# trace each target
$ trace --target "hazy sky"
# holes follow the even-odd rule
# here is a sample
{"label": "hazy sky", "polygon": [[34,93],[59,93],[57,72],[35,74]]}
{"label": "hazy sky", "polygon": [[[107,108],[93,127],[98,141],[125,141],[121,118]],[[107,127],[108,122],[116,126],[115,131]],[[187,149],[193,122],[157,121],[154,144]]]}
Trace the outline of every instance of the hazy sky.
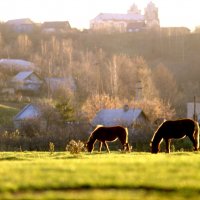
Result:
{"label": "hazy sky", "polygon": [[[126,13],[132,4],[135,3],[143,13],[145,7],[151,0],[0,0],[0,21],[4,22],[10,19],[29,18],[36,22],[40,22],[56,20],[65,20],[69,21],[72,27],[80,28],[89,28],[89,21],[95,17],[101,12],[108,13]],[[192,29],[196,26],[200,25],[200,0],[152,0],[156,5],[159,9],[159,15],[161,26],[185,26]]]}

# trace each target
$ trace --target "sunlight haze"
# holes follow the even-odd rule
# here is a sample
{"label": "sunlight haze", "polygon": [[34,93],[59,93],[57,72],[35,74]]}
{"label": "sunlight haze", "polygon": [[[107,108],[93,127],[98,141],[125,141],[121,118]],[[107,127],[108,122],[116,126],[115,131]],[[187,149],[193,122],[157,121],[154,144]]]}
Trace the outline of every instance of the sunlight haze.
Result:
{"label": "sunlight haze", "polygon": [[[147,0],[105,0],[39,0],[0,0],[0,21],[5,22],[12,19],[29,18],[35,22],[54,21],[69,21],[70,25],[73,27],[81,29],[85,28],[89,28],[90,20],[97,16],[100,13],[126,13],[132,4],[135,3],[142,12],[143,14],[145,6],[151,1]],[[160,23],[162,27],[167,26],[185,26],[191,29],[191,30],[200,24],[200,16],[199,9],[200,1],[196,0],[153,0],[152,2],[158,7],[159,13]]]}

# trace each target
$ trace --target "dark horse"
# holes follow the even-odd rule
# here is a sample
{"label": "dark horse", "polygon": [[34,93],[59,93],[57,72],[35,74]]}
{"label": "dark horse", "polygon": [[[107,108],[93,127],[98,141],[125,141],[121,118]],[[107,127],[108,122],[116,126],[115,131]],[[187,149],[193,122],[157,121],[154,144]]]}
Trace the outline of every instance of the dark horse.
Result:
{"label": "dark horse", "polygon": [[86,145],[88,151],[91,152],[92,152],[94,148],[94,144],[96,141],[97,139],[100,143],[99,144],[99,152],[101,152],[102,144],[104,144],[108,152],[110,152],[109,147],[108,149],[107,141],[114,141],[118,139],[119,139],[121,143],[123,146],[123,150],[129,151],[130,150],[128,142],[128,129],[120,126],[106,127],[100,126],[102,127],[98,127],[92,132]]}
{"label": "dark horse", "polygon": [[158,153],[160,149],[160,145],[163,139],[165,140],[166,144],[166,152],[169,153],[170,153],[170,143],[172,138],[176,139],[183,138],[187,135],[192,142],[194,147],[195,152],[196,151],[197,151],[199,147],[199,126],[197,122],[191,119],[179,119],[181,120],[169,121],[164,121],[158,128],[155,132],[151,140],[150,147],[151,145],[151,152],[154,153]]}

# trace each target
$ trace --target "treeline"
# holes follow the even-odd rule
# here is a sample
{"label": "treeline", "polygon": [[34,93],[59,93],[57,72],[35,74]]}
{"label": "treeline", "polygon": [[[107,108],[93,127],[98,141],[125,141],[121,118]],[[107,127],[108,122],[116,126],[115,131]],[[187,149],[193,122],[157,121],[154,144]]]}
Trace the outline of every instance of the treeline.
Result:
{"label": "treeline", "polygon": [[[60,33],[48,34],[44,33],[37,27],[30,33],[16,33],[4,24],[0,24],[0,58],[15,58],[28,60],[34,63],[40,70],[41,77],[65,77],[72,76],[76,83],[77,88],[73,98],[76,99],[76,105],[79,109],[93,94],[103,95],[107,94],[111,97],[120,99],[124,102],[135,100],[138,92],[136,86],[138,82],[142,83],[142,98],[149,100],[157,98],[176,109],[176,113],[178,117],[185,117],[186,113],[186,102],[192,99],[194,95],[199,96],[200,86],[199,82],[200,62],[199,56],[200,42],[200,33],[176,33],[170,34],[167,32],[149,32],[127,33],[115,33],[111,34],[95,33],[88,31],[81,32],[74,30],[68,33]],[[0,77],[5,78],[5,74],[0,72]]]}

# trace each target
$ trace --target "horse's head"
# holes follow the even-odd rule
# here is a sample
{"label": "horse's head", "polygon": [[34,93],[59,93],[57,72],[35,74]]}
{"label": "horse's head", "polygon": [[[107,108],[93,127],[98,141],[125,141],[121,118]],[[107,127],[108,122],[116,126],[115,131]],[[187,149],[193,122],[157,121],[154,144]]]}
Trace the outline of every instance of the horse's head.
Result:
{"label": "horse's head", "polygon": [[151,153],[155,153],[155,154],[159,152],[160,151],[160,147],[159,146],[161,145],[157,145],[153,144],[152,140],[150,143],[151,151]]}
{"label": "horse's head", "polygon": [[90,142],[87,142],[85,145],[86,148],[88,152],[92,153],[93,149],[94,149],[94,145]]}

